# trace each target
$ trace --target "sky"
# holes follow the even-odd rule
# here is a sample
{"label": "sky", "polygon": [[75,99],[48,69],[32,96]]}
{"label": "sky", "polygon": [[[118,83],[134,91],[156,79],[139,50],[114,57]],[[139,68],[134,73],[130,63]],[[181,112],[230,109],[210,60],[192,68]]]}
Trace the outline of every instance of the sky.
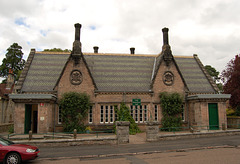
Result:
{"label": "sky", "polygon": [[135,47],[135,54],[145,54],[156,55],[161,52],[163,43],[162,28],[166,27],[169,28],[169,42],[173,55],[180,56],[191,56],[196,53],[204,65],[210,65],[220,72],[224,69],[229,61],[236,55],[240,53],[240,16],[239,12],[240,4],[240,0],[66,0],[0,0],[0,62],[5,58],[6,50],[14,43],[18,43],[22,48],[25,61],[33,47],[38,51],[54,48],[71,49],[74,39],[74,24],[78,23],[82,24],[81,34],[82,52],[93,52],[93,46],[99,46],[99,53],[130,53],[129,47]]}

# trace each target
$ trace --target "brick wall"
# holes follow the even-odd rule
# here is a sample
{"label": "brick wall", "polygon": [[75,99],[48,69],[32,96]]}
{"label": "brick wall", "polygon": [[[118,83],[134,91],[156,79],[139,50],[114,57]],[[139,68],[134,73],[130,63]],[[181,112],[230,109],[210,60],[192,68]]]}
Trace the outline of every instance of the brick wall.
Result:
{"label": "brick wall", "polygon": [[[160,64],[160,66],[156,76],[155,80],[153,84],[153,91],[154,93],[153,98],[153,102],[160,102],[159,95],[159,93],[164,92],[176,92],[184,96],[185,94],[185,87],[181,77],[174,63],[172,61],[171,63],[168,68],[164,62]],[[163,76],[166,71],[170,71],[173,73],[174,77],[174,81],[172,85],[170,86],[165,85],[163,81]]]}
{"label": "brick wall", "polygon": [[[62,94],[66,92],[86,92],[89,96],[90,94],[91,101],[93,102],[95,101],[94,90],[95,88],[86,66],[82,59],[81,59],[80,63],[78,66],[74,66],[74,61],[72,60],[70,60],[67,64],[60,80],[56,89],[58,90],[58,99],[61,98]],[[70,79],[70,75],[73,70],[76,70],[74,69],[80,70],[82,74],[83,80],[81,84],[79,85],[75,85],[71,84]]]}
{"label": "brick wall", "polygon": [[25,113],[25,104],[23,103],[16,103],[15,106],[14,119],[15,117],[14,122],[14,132],[18,134],[22,134],[24,133],[24,129]]}

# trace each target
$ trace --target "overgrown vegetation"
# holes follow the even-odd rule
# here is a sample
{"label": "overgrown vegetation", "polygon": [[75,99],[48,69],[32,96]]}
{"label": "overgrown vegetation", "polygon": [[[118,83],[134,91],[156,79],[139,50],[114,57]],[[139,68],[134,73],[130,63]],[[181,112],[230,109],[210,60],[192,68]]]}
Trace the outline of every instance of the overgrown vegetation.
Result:
{"label": "overgrown vegetation", "polygon": [[60,48],[55,48],[51,49],[44,49],[45,52],[71,52],[71,50],[67,49],[63,50]]}
{"label": "overgrown vegetation", "polygon": [[9,134],[15,133],[14,132],[14,125],[11,125],[8,130]]}
{"label": "overgrown vegetation", "polygon": [[231,94],[231,97],[229,101],[230,108],[234,110],[235,112],[231,114],[233,115],[240,116],[240,86],[240,54],[238,55],[236,55],[235,58],[231,59],[224,70],[222,71],[221,76],[221,80],[222,80],[224,84],[223,89],[225,94]]}
{"label": "overgrown vegetation", "polygon": [[119,110],[117,106],[115,106],[115,112],[117,115],[117,117],[115,121],[128,121],[130,122],[129,129],[129,133],[131,134],[135,134],[141,132],[131,115],[130,112],[129,108],[127,107],[125,103],[122,102],[120,105],[120,109]]}
{"label": "overgrown vegetation", "polygon": [[82,132],[85,131],[84,120],[85,120],[87,116],[88,110],[90,107],[90,97],[85,93],[67,92],[68,93],[64,93],[63,96],[60,101],[59,106],[60,107],[62,111],[62,115],[64,131],[67,132],[71,132],[75,129],[77,129],[78,132]]}
{"label": "overgrown vegetation", "polygon": [[170,93],[162,92],[164,93],[160,93],[159,98],[160,96],[160,102],[162,110],[163,117],[162,120],[162,130],[173,131],[179,130],[179,129],[175,127],[181,127],[182,122],[181,121],[181,115],[180,115],[183,111],[182,105],[183,103],[183,99],[181,95],[177,93]]}

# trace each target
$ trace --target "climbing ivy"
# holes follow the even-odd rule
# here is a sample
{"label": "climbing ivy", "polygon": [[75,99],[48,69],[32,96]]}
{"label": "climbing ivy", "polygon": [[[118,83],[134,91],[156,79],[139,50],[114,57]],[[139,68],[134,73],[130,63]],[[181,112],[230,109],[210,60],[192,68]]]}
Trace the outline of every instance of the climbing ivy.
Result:
{"label": "climbing ivy", "polygon": [[160,93],[159,98],[160,96],[160,102],[162,110],[163,117],[162,122],[162,128],[163,130],[174,131],[179,129],[177,128],[172,128],[175,127],[181,127],[181,119],[180,115],[183,111],[182,105],[183,103],[183,97],[178,93],[172,93],[162,92],[164,93]]}
{"label": "climbing ivy", "polygon": [[88,111],[90,107],[90,98],[86,93],[68,92],[66,93],[64,93],[59,103],[59,108],[61,108],[62,112],[62,116],[64,131],[67,132],[71,132],[75,129],[77,129],[77,131],[83,131],[85,130],[84,121],[86,118]]}

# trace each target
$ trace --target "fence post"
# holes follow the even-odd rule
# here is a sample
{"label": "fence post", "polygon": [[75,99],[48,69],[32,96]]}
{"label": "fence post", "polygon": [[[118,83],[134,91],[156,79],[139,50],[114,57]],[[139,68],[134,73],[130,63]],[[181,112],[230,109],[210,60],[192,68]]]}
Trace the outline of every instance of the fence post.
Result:
{"label": "fence post", "polygon": [[222,130],[226,130],[226,126],[225,123],[222,123]]}
{"label": "fence post", "polygon": [[32,140],[32,131],[30,129],[29,134],[29,140]]}
{"label": "fence post", "polygon": [[119,144],[129,143],[129,128],[130,122],[128,121],[116,121],[116,131],[118,143]]}
{"label": "fence post", "polygon": [[146,129],[146,140],[149,141],[158,141],[159,137],[158,138],[159,128],[159,122],[147,122]]}
{"label": "fence post", "polygon": [[78,138],[77,137],[77,131],[78,130],[74,129],[74,139]]}

